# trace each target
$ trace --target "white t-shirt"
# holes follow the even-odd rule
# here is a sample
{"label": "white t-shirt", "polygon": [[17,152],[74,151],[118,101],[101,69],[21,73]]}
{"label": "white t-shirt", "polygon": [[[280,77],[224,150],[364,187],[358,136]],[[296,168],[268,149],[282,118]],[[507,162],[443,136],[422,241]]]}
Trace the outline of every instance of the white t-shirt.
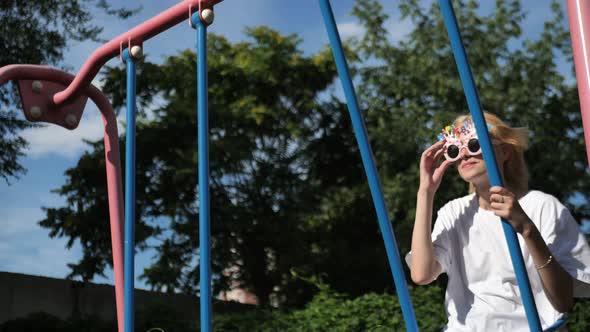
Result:
{"label": "white t-shirt", "polygon": [[[445,298],[445,304],[448,316],[448,324],[443,331],[508,331],[513,332],[529,330],[524,308],[500,219],[490,211],[481,209],[475,193],[451,201],[440,209],[432,233],[435,257],[449,277]],[[590,247],[570,213],[555,197],[539,191],[530,191],[518,201],[523,209],[539,230],[554,258],[574,279],[574,297],[590,297]],[[554,309],[545,294],[536,268],[522,237],[517,235],[543,330],[551,325],[564,315]],[[410,252],[405,259],[410,267]]]}

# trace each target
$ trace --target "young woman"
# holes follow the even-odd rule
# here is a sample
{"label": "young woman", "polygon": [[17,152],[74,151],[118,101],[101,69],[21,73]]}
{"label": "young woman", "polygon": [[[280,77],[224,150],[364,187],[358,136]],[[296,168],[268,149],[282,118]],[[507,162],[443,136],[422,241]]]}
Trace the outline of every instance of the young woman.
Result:
{"label": "young woman", "polygon": [[[500,219],[505,217],[516,231],[542,326],[546,328],[558,321],[573,306],[573,297],[590,297],[590,248],[569,211],[554,196],[528,189],[528,178],[523,153],[527,146],[527,130],[523,128],[511,128],[495,116],[486,113],[485,118],[488,125],[498,165],[505,187],[491,187],[473,124],[469,116],[461,116],[439,136],[439,141],[423,152],[420,162],[420,185],[417,195],[417,206],[410,253],[406,256],[413,282],[422,285],[429,284],[442,273],[449,275],[445,303],[449,321],[444,331],[530,331]],[[456,165],[460,177],[470,184],[470,194],[449,202],[440,209],[433,230],[431,226],[434,196],[449,165]]]}

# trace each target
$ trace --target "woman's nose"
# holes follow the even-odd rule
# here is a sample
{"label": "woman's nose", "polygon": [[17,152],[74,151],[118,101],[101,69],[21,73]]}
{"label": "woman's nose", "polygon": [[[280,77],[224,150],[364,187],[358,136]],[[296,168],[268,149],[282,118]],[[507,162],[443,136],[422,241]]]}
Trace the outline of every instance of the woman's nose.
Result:
{"label": "woman's nose", "polygon": [[460,158],[465,158],[469,156],[468,150],[467,147],[462,147],[460,150]]}

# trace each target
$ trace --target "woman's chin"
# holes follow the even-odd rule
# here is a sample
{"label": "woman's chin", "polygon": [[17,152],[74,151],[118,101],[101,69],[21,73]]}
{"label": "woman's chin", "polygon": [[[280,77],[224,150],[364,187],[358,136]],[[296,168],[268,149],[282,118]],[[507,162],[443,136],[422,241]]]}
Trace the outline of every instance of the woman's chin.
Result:
{"label": "woman's chin", "polygon": [[469,169],[467,170],[463,170],[459,172],[460,177],[465,181],[472,184],[477,187],[489,183],[489,180],[487,174],[485,170],[483,172],[475,169]]}

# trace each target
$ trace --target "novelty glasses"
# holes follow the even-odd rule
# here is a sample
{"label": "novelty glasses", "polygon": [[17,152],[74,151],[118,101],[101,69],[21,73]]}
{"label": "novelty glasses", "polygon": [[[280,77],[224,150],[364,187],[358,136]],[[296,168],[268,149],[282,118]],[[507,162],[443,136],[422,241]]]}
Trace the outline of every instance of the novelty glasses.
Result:
{"label": "novelty glasses", "polygon": [[468,154],[473,156],[478,155],[482,153],[478,138],[471,138],[465,143],[460,141],[456,142],[446,142],[444,148],[444,154],[446,159],[450,161],[455,161],[459,159],[461,154],[461,150],[466,147]]}
{"label": "novelty glasses", "polygon": [[455,127],[454,125],[446,126],[438,137],[439,140],[445,140],[444,148],[444,155],[447,160],[452,162],[460,159],[462,149],[466,148],[468,153],[471,157],[482,153],[477,134],[471,119],[466,119],[462,127]]}

